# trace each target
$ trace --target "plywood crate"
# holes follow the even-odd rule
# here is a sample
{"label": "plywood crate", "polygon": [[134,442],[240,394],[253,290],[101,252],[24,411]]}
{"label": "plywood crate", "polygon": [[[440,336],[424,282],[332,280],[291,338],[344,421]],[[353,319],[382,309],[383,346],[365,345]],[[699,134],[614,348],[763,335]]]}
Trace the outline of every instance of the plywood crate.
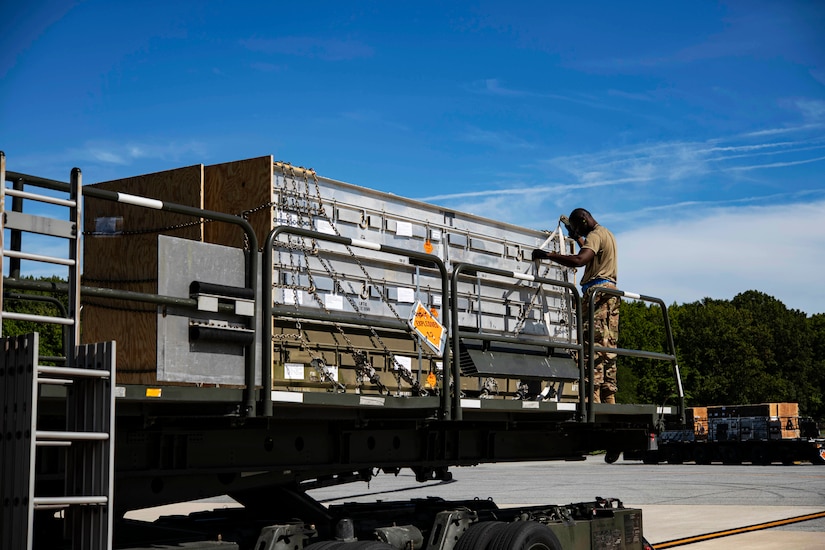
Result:
{"label": "plywood crate", "polygon": [[694,435],[698,438],[706,438],[708,433],[708,407],[692,407],[686,409],[686,417],[687,425],[693,429]]}
{"label": "plywood crate", "polygon": [[[84,202],[84,242],[83,285],[156,294],[158,287],[157,275],[158,271],[157,234],[162,233],[193,240],[202,240],[202,223],[192,217],[86,196]],[[83,296],[81,342],[86,343],[117,340],[117,383],[151,384],[156,382],[157,355],[156,350],[158,308],[150,304]],[[202,189],[203,165],[197,165],[178,169],[95,184],[91,187],[202,208]]]}
{"label": "plywood crate", "polygon": [[[273,160],[273,156],[264,156],[250,159],[206,166],[204,168],[204,194],[203,209],[227,213],[245,217],[253,228],[260,248],[273,226]],[[207,223],[204,228],[204,242],[240,248],[244,247],[244,232],[239,226],[225,223]]]}
{"label": "plywood crate", "polygon": [[[164,234],[192,240],[243,248],[245,233],[236,225],[219,222],[203,222],[198,218],[86,196],[84,202],[84,248],[83,285],[148,293],[158,293],[158,234]],[[165,202],[239,215],[271,200],[272,156],[244,161],[208,166],[199,165],[94,184],[96,188],[160,200]],[[157,384],[158,308],[148,304],[84,296],[82,318],[82,343],[117,340],[117,382],[125,384]],[[271,208],[257,210],[248,217],[261,241],[271,228]]]}
{"label": "plywood crate", "polygon": [[794,439],[800,437],[799,420],[799,408],[798,403],[770,403],[770,416],[778,418],[781,425],[781,439]]}

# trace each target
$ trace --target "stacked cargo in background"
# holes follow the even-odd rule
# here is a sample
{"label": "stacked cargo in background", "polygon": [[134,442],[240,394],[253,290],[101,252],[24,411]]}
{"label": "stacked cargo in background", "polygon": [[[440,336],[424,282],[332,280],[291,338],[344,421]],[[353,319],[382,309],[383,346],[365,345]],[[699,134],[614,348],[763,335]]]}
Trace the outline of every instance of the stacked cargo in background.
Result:
{"label": "stacked cargo in background", "polygon": [[788,439],[800,438],[799,415],[799,403],[763,403],[746,405],[695,407],[685,409],[688,426],[692,429],[697,440],[707,439],[713,441]]}
{"label": "stacked cargo in background", "polygon": [[798,403],[760,403],[762,404],[726,405],[687,408],[685,412],[686,425],[676,425],[663,429],[653,438],[647,452],[625,452],[625,460],[642,460],[649,465],[664,461],[672,464],[681,464],[685,462],[737,464],[744,462],[758,464],[810,462],[816,464],[825,464],[825,442],[815,421],[809,417],[800,416]]}

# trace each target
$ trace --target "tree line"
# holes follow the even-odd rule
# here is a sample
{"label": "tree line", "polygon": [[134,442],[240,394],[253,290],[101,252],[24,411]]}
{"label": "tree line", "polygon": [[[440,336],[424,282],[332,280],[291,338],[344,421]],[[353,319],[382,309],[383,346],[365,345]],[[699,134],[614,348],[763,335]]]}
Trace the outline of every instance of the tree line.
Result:
{"label": "tree line", "polygon": [[[825,388],[825,313],[809,316],[803,311],[788,309],[780,300],[751,289],[728,300],[706,298],[697,302],[668,306],[668,312],[687,405],[692,406],[727,405],[773,402],[799,402],[801,414],[810,416],[819,421],[825,419],[823,392]],[[676,390],[671,365],[666,362],[620,356],[618,375],[619,388],[618,401],[624,403],[676,404]],[[624,301],[620,307],[619,348],[668,351],[661,307],[637,301]]]}

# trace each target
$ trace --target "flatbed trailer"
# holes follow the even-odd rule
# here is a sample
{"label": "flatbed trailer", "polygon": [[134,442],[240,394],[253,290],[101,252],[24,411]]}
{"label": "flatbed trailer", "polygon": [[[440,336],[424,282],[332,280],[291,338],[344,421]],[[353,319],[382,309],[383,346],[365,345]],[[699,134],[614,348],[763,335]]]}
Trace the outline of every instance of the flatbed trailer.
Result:
{"label": "flatbed trailer", "polygon": [[651,445],[645,450],[626,451],[623,457],[628,460],[641,460],[649,464],[664,462],[675,464],[694,462],[698,464],[735,464],[748,463],[756,465],[766,465],[774,463],[789,465],[801,462],[825,465],[825,442],[814,419],[800,416],[798,403],[764,403],[758,404],[727,406],[691,407],[686,410],[687,424],[666,429],[650,437]]}
{"label": "flatbed trailer", "polygon": [[[550,235],[331,180],[266,157],[212,166],[197,166],[84,187],[77,168],[68,183],[8,171],[0,154],[5,195],[69,210],[69,222],[26,212],[17,204],[3,212],[4,230],[57,236],[70,244],[64,261],[4,244],[2,253],[11,260],[44,261],[68,266],[67,283],[34,281],[11,266],[2,291],[67,296],[66,314],[33,317],[1,308],[4,320],[63,324],[65,357],[40,357],[37,334],[6,338],[2,380],[4,405],[2,548],[139,548],[157,544],[265,550],[339,548],[642,549],[641,511],[626,509],[614,498],[506,511],[486,502],[415,502],[326,508],[307,496],[310,488],[368,480],[375,474],[411,469],[419,481],[451,478],[450,467],[502,461],[576,460],[593,451],[626,452],[645,448],[652,425],[684,414],[682,408],[639,404],[593,405],[583,353],[579,295],[571,273],[558,266],[538,266],[528,259],[533,247],[573,250],[558,228]],[[228,494],[242,505],[218,542],[213,526],[221,521],[200,516],[139,525],[123,519],[128,511]],[[670,336],[669,353],[619,349],[619,353],[650,357],[672,364],[677,391],[682,392]],[[613,290],[619,296],[656,302],[668,313],[661,299]],[[35,196],[26,186],[47,190]]]}

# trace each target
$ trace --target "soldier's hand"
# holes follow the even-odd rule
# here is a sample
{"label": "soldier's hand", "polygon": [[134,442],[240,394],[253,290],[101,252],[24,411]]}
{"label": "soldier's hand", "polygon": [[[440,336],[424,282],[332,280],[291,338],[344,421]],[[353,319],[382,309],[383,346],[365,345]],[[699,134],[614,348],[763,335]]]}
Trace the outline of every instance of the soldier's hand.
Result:
{"label": "soldier's hand", "polygon": [[536,261],[534,260],[544,259],[548,258],[548,253],[540,249],[534,249],[532,252],[531,256],[532,260]]}

